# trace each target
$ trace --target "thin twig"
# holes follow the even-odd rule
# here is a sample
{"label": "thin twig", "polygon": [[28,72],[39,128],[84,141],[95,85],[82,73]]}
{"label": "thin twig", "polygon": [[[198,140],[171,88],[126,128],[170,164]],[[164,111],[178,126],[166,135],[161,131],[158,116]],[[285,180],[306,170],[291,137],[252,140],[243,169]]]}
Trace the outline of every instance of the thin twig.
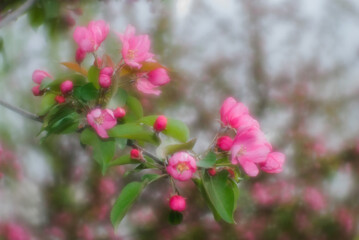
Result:
{"label": "thin twig", "polygon": [[143,154],[151,158],[157,163],[161,165],[163,165],[163,161],[162,161],[157,157],[151,153],[147,151],[141,147],[130,140],[127,142],[127,146],[128,146],[139,149],[140,150],[144,153]]}
{"label": "thin twig", "polygon": [[6,25],[12,21],[15,20],[28,10],[35,2],[35,0],[28,0],[22,5],[18,8],[4,17],[1,21],[0,19],[0,28]]}
{"label": "thin twig", "polygon": [[10,104],[2,100],[0,100],[0,105],[1,105],[10,110],[17,113],[26,118],[39,122],[43,122],[43,120],[38,116],[32,113],[26,111]]}

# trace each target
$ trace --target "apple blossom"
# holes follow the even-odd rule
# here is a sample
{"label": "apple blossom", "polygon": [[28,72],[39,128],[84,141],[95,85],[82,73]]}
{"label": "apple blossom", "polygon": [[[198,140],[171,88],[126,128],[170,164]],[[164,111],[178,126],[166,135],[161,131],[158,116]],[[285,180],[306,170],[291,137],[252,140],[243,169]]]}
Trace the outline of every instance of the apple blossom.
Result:
{"label": "apple blossom", "polygon": [[185,181],[191,179],[197,168],[195,159],[191,155],[186,152],[177,152],[169,159],[167,168],[166,168],[168,173],[175,179],[179,180],[180,181]]}
{"label": "apple blossom", "polygon": [[40,84],[42,83],[43,79],[45,79],[47,77],[53,79],[53,78],[48,72],[41,70],[35,70],[32,75],[32,79],[35,83]]}
{"label": "apple blossom", "polygon": [[163,68],[158,68],[156,69],[151,71],[147,73],[138,73],[137,75],[137,79],[136,86],[138,90],[146,94],[149,94],[158,95],[162,92],[156,88],[166,84],[171,81],[167,73],[167,70]]}
{"label": "apple blossom", "polygon": [[111,85],[111,77],[109,75],[105,74],[100,74],[99,77],[99,85],[103,88],[109,88]]}
{"label": "apple blossom", "polygon": [[260,166],[261,170],[270,173],[278,173],[282,171],[282,167],[285,161],[285,156],[283,153],[277,152],[272,152],[270,153],[269,153],[265,162],[261,163],[260,162]]}
{"label": "apple blossom", "polygon": [[107,138],[109,137],[106,130],[113,128],[117,123],[117,121],[111,109],[104,109],[96,108],[87,114],[87,120],[90,125],[94,128],[98,135],[102,138]]}
{"label": "apple blossom", "polygon": [[75,59],[78,64],[81,64],[85,58],[87,53],[80,48],[79,48],[76,50]]}

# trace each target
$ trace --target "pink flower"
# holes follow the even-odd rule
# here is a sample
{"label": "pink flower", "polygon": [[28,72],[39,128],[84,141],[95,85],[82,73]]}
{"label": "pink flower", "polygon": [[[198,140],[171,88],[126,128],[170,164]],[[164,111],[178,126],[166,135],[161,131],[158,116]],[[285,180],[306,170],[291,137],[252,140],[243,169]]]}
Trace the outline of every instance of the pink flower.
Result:
{"label": "pink flower", "polygon": [[277,197],[272,193],[274,193],[272,188],[268,186],[264,185],[260,183],[255,183],[253,187],[252,194],[252,196],[257,203],[261,205],[266,206],[272,205],[275,201],[275,197]]}
{"label": "pink flower", "polygon": [[340,209],[339,209],[336,215],[337,215],[337,219],[339,222],[341,226],[346,232],[348,234],[349,234],[353,231],[354,227],[354,221],[353,217],[351,213],[348,209],[342,208]]}
{"label": "pink flower", "polygon": [[153,128],[156,129],[154,130],[159,132],[165,130],[167,125],[167,118],[165,116],[161,115],[159,116],[158,116],[154,123]]}
{"label": "pink flower", "polygon": [[285,156],[283,153],[277,152],[272,152],[268,154],[266,161],[260,164],[260,169],[268,173],[280,173],[282,170],[283,165],[285,161]]}
{"label": "pink flower", "polygon": [[122,55],[126,64],[131,67],[139,69],[142,67],[142,62],[148,61],[152,61],[152,57],[154,56],[150,51],[150,40],[148,35],[140,35],[136,36],[135,33],[136,30],[133,26],[129,25],[126,29],[124,34],[118,34],[119,37],[122,43]]}
{"label": "pink flower", "polygon": [[55,101],[60,104],[64,103],[66,100],[64,96],[59,95],[55,97]]}
{"label": "pink flower", "polygon": [[100,74],[105,74],[111,77],[113,73],[113,68],[111,67],[104,67],[104,68],[100,70]]}
{"label": "pink flower", "polygon": [[4,227],[4,235],[5,239],[14,240],[29,240],[31,239],[31,235],[21,226],[17,224],[13,223],[7,223]]}
{"label": "pink flower", "polygon": [[138,90],[146,94],[149,94],[158,95],[162,92],[157,88],[160,86],[167,84],[170,80],[170,79],[165,68],[158,68],[156,69],[151,71],[147,73],[141,73],[137,74],[137,79],[136,86]]}
{"label": "pink flower", "polygon": [[222,136],[217,139],[217,144],[216,144],[221,150],[225,151],[229,151],[231,148],[233,144],[233,139],[228,136]]}
{"label": "pink flower", "polygon": [[117,123],[117,121],[113,114],[112,110],[108,109],[103,110],[99,108],[94,108],[91,112],[87,114],[87,120],[90,125],[94,128],[98,135],[102,138],[107,138],[109,137],[106,131],[108,129],[110,129],[114,127]]}
{"label": "pink flower", "polygon": [[114,112],[114,116],[117,118],[123,118],[126,114],[126,110],[124,108],[120,107],[116,108],[113,112]]}
{"label": "pink flower", "polygon": [[142,157],[141,152],[137,149],[132,149],[130,152],[131,159],[141,159]]}
{"label": "pink flower", "polygon": [[42,83],[43,79],[45,79],[47,77],[53,79],[53,78],[50,74],[45,71],[39,70],[35,70],[32,75],[32,79],[35,83],[40,84]]}
{"label": "pink flower", "polygon": [[76,50],[75,59],[78,64],[81,64],[85,58],[87,53],[80,48],[79,48]]}
{"label": "pink flower", "polygon": [[111,77],[108,75],[104,74],[100,74],[99,77],[99,85],[103,88],[108,88],[111,86],[112,80],[111,82]]}
{"label": "pink flower", "polygon": [[64,95],[72,91],[73,87],[74,86],[72,81],[71,80],[67,80],[63,82],[62,82],[60,86],[60,89],[61,91]]}
{"label": "pink flower", "polygon": [[259,172],[258,168],[256,164],[262,163],[266,161],[268,155],[271,150],[271,146],[265,138],[264,134],[256,127],[252,127],[240,130],[234,140],[233,145],[231,149],[231,160],[232,164],[240,164],[243,168],[246,173],[250,176],[256,176]]}
{"label": "pink flower", "polygon": [[86,225],[82,225],[84,226],[81,226],[78,230],[77,234],[80,239],[87,240],[94,240],[95,238],[93,231],[93,230],[90,226]]}
{"label": "pink flower", "polygon": [[235,129],[244,128],[254,126],[259,128],[259,125],[257,121],[251,116],[250,116],[248,108],[242,103],[238,102],[234,99],[234,98],[230,97],[224,101],[220,110],[221,120],[222,124],[225,126],[229,126]]}
{"label": "pink flower", "polygon": [[189,154],[185,152],[177,152],[170,158],[168,164],[167,168],[167,172],[174,178],[180,181],[185,181],[191,179],[197,168],[195,159]]}
{"label": "pink flower", "polygon": [[76,27],[74,32],[73,37],[75,41],[83,52],[91,52],[96,51],[101,44],[106,38],[109,32],[109,28],[108,24],[104,21],[103,20],[100,20],[96,21],[91,21],[88,25],[87,27]]}
{"label": "pink flower", "polygon": [[307,187],[304,192],[304,200],[313,210],[318,211],[319,211],[325,208],[326,206],[326,202],[324,197],[321,192],[317,189],[313,187]]}
{"label": "pink flower", "polygon": [[186,208],[186,201],[184,197],[177,195],[175,195],[171,197],[169,201],[169,205],[172,210],[180,212],[185,210]]}
{"label": "pink flower", "polygon": [[117,188],[115,183],[112,179],[108,178],[103,178],[100,180],[99,187],[99,191],[103,197],[108,198],[112,196],[112,195],[116,193],[116,188]]}
{"label": "pink flower", "polygon": [[43,95],[43,91],[40,90],[40,85],[37,85],[32,88],[32,92],[34,96],[39,96]]}

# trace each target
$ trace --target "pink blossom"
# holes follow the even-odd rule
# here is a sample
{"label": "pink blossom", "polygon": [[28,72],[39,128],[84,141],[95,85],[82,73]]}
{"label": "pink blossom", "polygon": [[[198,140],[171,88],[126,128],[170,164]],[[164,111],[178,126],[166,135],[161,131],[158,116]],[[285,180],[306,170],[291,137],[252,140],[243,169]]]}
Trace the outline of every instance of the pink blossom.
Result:
{"label": "pink blossom", "polygon": [[6,239],[11,240],[29,240],[31,239],[31,235],[21,226],[15,223],[7,223],[4,227],[4,235]]}
{"label": "pink blossom", "polygon": [[66,100],[64,96],[59,95],[55,97],[55,101],[60,104],[64,103]]}
{"label": "pink blossom", "polygon": [[186,208],[186,201],[184,197],[177,195],[175,195],[171,197],[169,201],[169,205],[172,210],[180,212],[185,210]]}
{"label": "pink blossom", "polygon": [[75,41],[83,52],[91,52],[96,51],[101,44],[106,38],[109,32],[109,26],[106,22],[102,20],[97,20],[99,21],[90,21],[90,22],[87,27],[81,27],[83,26],[76,27],[74,32],[73,37]]}
{"label": "pink blossom", "polygon": [[77,234],[80,239],[87,240],[91,240],[95,239],[95,237],[93,231],[91,227],[87,225],[85,225],[81,226],[78,230]]}
{"label": "pink blossom", "polygon": [[100,74],[99,77],[99,85],[103,88],[108,88],[111,86],[112,80],[111,82],[111,77],[108,75],[104,74]]}
{"label": "pink blossom", "polygon": [[250,176],[254,176],[258,175],[259,171],[257,164],[265,162],[267,158],[267,156],[271,150],[271,146],[265,138],[264,134],[256,127],[252,127],[240,130],[234,140],[233,145],[231,149],[231,160],[232,164],[240,164],[243,168],[246,173]]}
{"label": "pink blossom", "polygon": [[39,96],[43,95],[43,91],[40,90],[40,85],[37,85],[32,88],[32,92],[34,96]]}
{"label": "pink blossom", "polygon": [[318,211],[319,211],[325,208],[326,206],[326,202],[324,197],[321,192],[317,189],[313,187],[307,187],[304,192],[304,200],[313,210]]}
{"label": "pink blossom", "polygon": [[114,116],[117,118],[123,118],[126,114],[126,110],[124,108],[120,107],[116,108],[113,112],[114,112]]}
{"label": "pink blossom", "polygon": [[32,75],[32,79],[35,83],[40,84],[42,83],[43,79],[45,79],[47,77],[53,79],[53,78],[50,74],[45,71],[39,70],[35,70]]}
{"label": "pink blossom", "polygon": [[100,70],[100,74],[105,74],[111,76],[113,75],[113,68],[111,67],[104,67],[104,68]]}
{"label": "pink blossom", "polygon": [[177,152],[170,158],[168,164],[167,168],[167,172],[174,178],[180,181],[185,181],[191,179],[192,176],[195,172],[197,168],[195,159],[189,154],[185,152]]}
{"label": "pink blossom", "polygon": [[111,109],[104,109],[96,108],[91,111],[91,112],[87,114],[87,120],[90,125],[94,128],[98,135],[102,138],[107,138],[109,137],[106,130],[109,129],[113,128],[117,123],[117,121]]}
{"label": "pink blossom", "polygon": [[223,103],[220,110],[221,120],[222,124],[225,126],[229,126],[235,129],[242,128],[244,128],[254,126],[259,128],[259,125],[257,121],[251,116],[250,116],[248,108],[242,103],[241,102],[237,102],[234,98],[230,97],[223,102]]}
{"label": "pink blossom", "polygon": [[285,161],[285,156],[283,153],[277,152],[272,152],[268,154],[266,161],[260,164],[260,169],[268,173],[280,173],[282,170],[283,165]]}
{"label": "pink blossom", "polygon": [[165,116],[161,115],[159,116],[158,116],[154,123],[153,127],[155,130],[155,131],[159,132],[165,130],[167,125],[167,118]]}
{"label": "pink blossom", "polygon": [[222,136],[217,139],[217,144],[216,144],[221,150],[225,151],[229,151],[231,148],[233,144],[233,139],[228,136]]}
{"label": "pink blossom", "polygon": [[137,79],[136,86],[138,90],[146,94],[149,94],[158,95],[162,92],[157,88],[160,86],[167,84],[170,80],[170,79],[165,68],[158,68],[156,69],[151,71],[147,73],[141,73],[137,74]]}
{"label": "pink blossom", "polygon": [[108,178],[103,178],[100,180],[99,187],[99,191],[103,197],[108,198],[110,197],[115,193],[117,188],[115,183],[112,179]]}
{"label": "pink blossom", "polygon": [[142,157],[141,152],[137,149],[132,149],[130,152],[131,159],[141,159]]}
{"label": "pink blossom", "polygon": [[257,203],[264,206],[268,206],[274,203],[276,197],[273,191],[272,187],[264,185],[260,183],[255,183],[253,187],[252,194],[252,196]]}
{"label": "pink blossom", "polygon": [[65,81],[61,83],[60,88],[61,92],[64,94],[66,94],[72,91],[73,87],[74,86],[72,81],[70,80],[65,80]]}
{"label": "pink blossom", "polygon": [[126,64],[131,67],[139,69],[142,67],[142,63],[146,61],[152,61],[152,57],[154,56],[150,51],[150,40],[148,35],[140,35],[136,36],[135,33],[136,30],[133,26],[129,25],[126,29],[124,34],[118,34],[119,37],[122,43],[122,55]]}
{"label": "pink blossom", "polygon": [[337,218],[341,226],[346,232],[348,234],[349,234],[353,231],[354,227],[354,220],[352,215],[349,210],[345,208],[340,208],[342,209],[339,209],[336,215],[337,215]]}
{"label": "pink blossom", "polygon": [[81,64],[85,58],[87,53],[80,48],[79,48],[76,50],[75,59],[78,64]]}

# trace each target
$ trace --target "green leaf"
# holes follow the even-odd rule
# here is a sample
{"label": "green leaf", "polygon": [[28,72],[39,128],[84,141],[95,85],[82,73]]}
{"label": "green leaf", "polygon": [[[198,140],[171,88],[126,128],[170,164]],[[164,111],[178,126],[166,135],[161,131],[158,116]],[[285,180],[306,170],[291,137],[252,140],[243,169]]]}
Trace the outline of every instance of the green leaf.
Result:
{"label": "green leaf", "polygon": [[213,152],[209,152],[204,158],[200,160],[196,163],[198,167],[206,168],[210,168],[215,164],[216,160],[216,154]]}
{"label": "green leaf", "polygon": [[142,141],[148,142],[156,145],[160,142],[158,138],[154,133],[135,123],[127,123],[125,124],[117,125],[117,126],[109,130],[108,131],[109,136],[119,138],[123,138]]}
{"label": "green leaf", "polygon": [[47,77],[41,82],[40,86],[40,90],[44,90],[44,89],[48,88],[53,81],[51,78]]}
{"label": "green leaf", "polygon": [[130,157],[130,154],[125,154],[127,155],[124,155],[114,160],[109,163],[109,166],[115,166],[129,164],[139,164],[140,162],[139,160],[135,160]]}
{"label": "green leaf", "polygon": [[49,111],[51,107],[55,105],[56,101],[55,100],[56,94],[52,93],[48,92],[50,93],[45,93],[41,101],[40,110],[39,114],[40,116],[45,114]]}
{"label": "green leaf", "polygon": [[143,110],[142,105],[138,99],[132,96],[128,95],[126,101],[126,105],[129,111],[127,113],[124,119],[125,119],[125,122],[132,122],[137,120],[143,117]]}
{"label": "green leaf", "polygon": [[193,139],[185,143],[169,145],[165,147],[164,152],[165,155],[171,155],[177,152],[184,150],[192,150],[195,144],[197,139]]}
{"label": "green leaf", "polygon": [[233,216],[235,209],[236,211],[238,195],[234,190],[233,181],[228,178],[228,171],[221,171],[214,176],[210,176],[206,171],[203,175],[203,185],[206,192],[211,203],[223,220],[229,223],[235,223]]}
{"label": "green leaf", "polygon": [[98,91],[93,84],[94,83],[89,83],[79,87],[75,87],[73,95],[78,99],[84,101],[82,102],[87,102],[93,100],[95,100],[98,96]]}
{"label": "green leaf", "polygon": [[98,137],[95,132],[90,129],[91,128],[86,128],[81,132],[80,139],[81,143],[85,145],[94,145],[95,143],[98,139]]}
{"label": "green leaf", "polygon": [[51,124],[49,122],[48,124],[45,128],[45,129],[48,133],[49,134],[64,134],[74,132],[78,129],[80,115],[75,112],[73,112],[71,113]]}
{"label": "green leaf", "polygon": [[100,69],[99,69],[95,66],[91,66],[88,72],[88,78],[89,82],[93,83],[94,86],[98,89],[100,88],[98,78],[99,80],[99,77]]}
{"label": "green leaf", "polygon": [[117,100],[119,101],[117,102],[118,106],[122,107],[126,105],[127,100],[128,96],[128,94],[125,89],[118,88],[116,96]]}
{"label": "green leaf", "polygon": [[116,138],[116,143],[121,150],[125,148],[127,145],[128,140],[124,138]]}
{"label": "green leaf", "polygon": [[46,20],[47,19],[57,18],[59,16],[60,6],[58,1],[48,0],[43,0],[41,1],[44,8]]}
{"label": "green leaf", "polygon": [[177,225],[181,223],[183,219],[183,215],[179,212],[171,210],[169,214],[169,219],[168,217],[169,222],[173,225]]}
{"label": "green leaf", "polygon": [[[164,134],[174,138],[182,142],[184,142],[188,141],[189,137],[189,130],[187,126],[182,122],[178,120],[170,118],[167,118],[167,125],[166,129],[161,132]],[[152,127],[154,123],[158,116],[159,115],[151,115],[149,116],[143,117],[143,118],[138,121]]]}
{"label": "green leaf", "polygon": [[112,225],[116,228],[120,223],[124,217],[127,212],[134,203],[139,196],[145,186],[145,183],[141,182],[132,182],[125,186],[122,190],[111,211],[110,217]]}
{"label": "green leaf", "polygon": [[163,178],[163,175],[153,174],[146,174],[142,176],[141,179],[143,182],[147,182],[148,184],[153,182],[161,178],[162,176]]}
{"label": "green leaf", "polygon": [[33,4],[33,7],[29,10],[28,15],[29,22],[31,26],[35,29],[37,28],[44,22],[45,18],[45,14],[44,9],[39,5],[41,4]]}

